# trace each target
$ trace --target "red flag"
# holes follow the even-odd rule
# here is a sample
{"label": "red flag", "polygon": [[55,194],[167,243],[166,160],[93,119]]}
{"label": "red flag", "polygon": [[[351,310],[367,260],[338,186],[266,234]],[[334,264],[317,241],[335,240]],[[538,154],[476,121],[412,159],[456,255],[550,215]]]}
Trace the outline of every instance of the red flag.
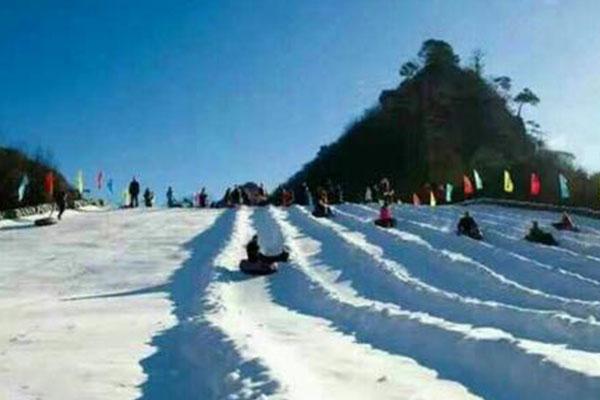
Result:
{"label": "red flag", "polygon": [[48,172],[45,177],[44,184],[44,189],[46,193],[50,196],[53,196],[54,190],[54,176],[52,172]]}
{"label": "red flag", "polygon": [[540,193],[541,187],[541,183],[539,177],[536,173],[532,173],[531,175],[530,186],[530,194],[533,196],[538,196]]}
{"label": "red flag", "polygon": [[419,197],[415,192],[413,195],[413,205],[417,206],[421,205],[421,201]]}
{"label": "red flag", "polygon": [[100,190],[102,189],[103,179],[103,173],[104,172],[100,171],[97,176],[96,181],[98,190]]}
{"label": "red flag", "polygon": [[468,176],[464,175],[463,178],[463,185],[464,193],[465,197],[471,196],[474,192],[473,184],[472,183]]}

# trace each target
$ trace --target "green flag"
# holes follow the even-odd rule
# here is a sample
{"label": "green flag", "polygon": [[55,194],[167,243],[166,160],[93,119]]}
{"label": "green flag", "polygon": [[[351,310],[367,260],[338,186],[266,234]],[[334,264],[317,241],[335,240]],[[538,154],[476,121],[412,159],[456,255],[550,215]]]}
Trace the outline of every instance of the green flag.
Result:
{"label": "green flag", "polygon": [[452,198],[453,190],[454,188],[452,184],[448,183],[446,185],[446,201],[447,203],[451,203],[452,202]]}
{"label": "green flag", "polygon": [[560,195],[561,199],[566,199],[570,198],[570,191],[568,186],[568,182],[567,178],[563,175],[559,173],[559,179]]}
{"label": "green flag", "polygon": [[83,195],[84,187],[83,171],[79,170],[77,175],[76,182],[76,187],[80,194],[81,195]]}
{"label": "green flag", "polygon": [[476,189],[478,191],[483,189],[483,183],[481,178],[479,174],[476,170],[473,170],[474,177]]}

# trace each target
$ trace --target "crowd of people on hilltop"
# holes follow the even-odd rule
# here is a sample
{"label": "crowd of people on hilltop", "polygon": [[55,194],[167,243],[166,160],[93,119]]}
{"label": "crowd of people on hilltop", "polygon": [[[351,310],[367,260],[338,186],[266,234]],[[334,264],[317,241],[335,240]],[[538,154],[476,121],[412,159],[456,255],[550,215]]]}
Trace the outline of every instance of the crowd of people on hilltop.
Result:
{"label": "crowd of people on hilltop", "polygon": [[[194,206],[202,208],[236,207],[244,205],[249,206],[264,206],[270,204],[286,207],[296,204],[312,208],[312,216],[319,218],[329,218],[334,216],[332,205],[344,203],[344,196],[341,184],[335,184],[329,178],[324,184],[312,190],[306,182],[293,189],[284,186],[279,188],[271,196],[267,191],[262,183],[258,185],[253,184],[237,185],[227,188],[221,200],[209,203],[205,186],[195,195],[193,201],[176,201],[172,187],[168,188],[166,193],[167,207],[173,207]],[[384,228],[396,227],[397,221],[393,215],[393,205],[401,202],[388,179],[384,177],[377,183],[366,187],[364,198],[364,203],[376,203],[380,205],[378,218],[374,221],[375,225]],[[456,228],[456,233],[477,240],[483,240],[483,234],[478,224],[468,211],[458,221]],[[551,245],[557,244],[551,233],[542,230],[534,220],[525,240]],[[551,225],[558,230],[578,231],[570,215],[563,213],[561,220]],[[129,186],[130,207],[134,208],[139,206],[138,198],[140,190],[140,185],[134,177]],[[144,202],[147,207],[152,207],[154,200],[154,194],[148,187],[143,194]],[[57,205],[65,203],[57,201]]]}
{"label": "crowd of people on hilltop", "polygon": [[[280,187],[274,193],[269,194],[262,183],[257,185],[253,184],[237,185],[227,188],[221,200],[210,202],[205,186],[191,198],[176,199],[173,188],[169,186],[166,192],[166,205],[170,208],[185,207],[212,208],[248,206],[264,206],[270,204],[285,207],[289,207],[295,204],[307,207],[312,210],[312,215],[317,218],[330,218],[334,216],[332,205],[344,203],[344,193],[341,184],[334,184],[331,180],[327,180],[323,185],[315,187],[313,191],[306,182],[293,189],[286,187]],[[393,206],[401,203],[387,178],[383,178],[375,184],[367,186],[364,195],[364,203],[379,203],[379,217],[374,220],[374,224],[382,228],[391,228],[397,226],[397,221],[393,214]],[[465,212],[456,225],[456,233],[477,240],[483,240],[483,233],[473,216],[469,212]],[[559,245],[551,233],[541,229],[538,221],[533,221],[525,239],[529,241],[549,245]],[[125,208],[137,208],[140,204],[141,185],[134,176],[128,186]],[[68,193],[63,190],[57,190],[53,195],[53,202],[58,212],[57,217],[61,219],[68,203]],[[565,211],[558,222],[551,224],[556,230],[579,231],[573,220]],[[144,207],[153,207],[155,202],[155,194],[150,188],[146,187],[142,195]]]}

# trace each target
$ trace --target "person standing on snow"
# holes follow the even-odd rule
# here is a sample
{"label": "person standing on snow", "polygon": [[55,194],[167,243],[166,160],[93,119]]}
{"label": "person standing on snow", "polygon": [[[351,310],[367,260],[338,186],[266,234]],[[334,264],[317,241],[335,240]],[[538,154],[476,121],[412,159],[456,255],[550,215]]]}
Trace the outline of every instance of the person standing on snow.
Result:
{"label": "person standing on snow", "polygon": [[333,214],[329,205],[327,191],[319,187],[317,190],[317,202],[313,212],[313,216],[320,218],[324,217],[328,218],[332,216]]}
{"label": "person standing on snow", "polygon": [[257,199],[256,201],[258,206],[264,206],[268,204],[268,194],[263,184],[264,183],[260,183],[257,193]]}
{"label": "person standing on snow", "polygon": [[242,205],[243,203],[243,196],[241,188],[237,185],[235,185],[234,188],[232,195],[233,204],[236,205]]}
{"label": "person standing on snow", "polygon": [[343,204],[344,200],[343,191],[342,186],[339,184],[338,183],[335,189],[335,198],[336,204]]}
{"label": "person standing on snow", "polygon": [[139,199],[138,199],[140,191],[140,187],[139,183],[134,176],[129,186],[130,204],[130,208],[134,208],[139,206]]}
{"label": "person standing on snow", "polygon": [[365,196],[364,199],[365,203],[371,203],[373,200],[372,192],[370,187],[368,185],[365,192]]}
{"label": "person standing on snow", "polygon": [[387,178],[383,178],[380,183],[380,191],[382,198],[383,201],[389,203],[393,203],[395,194],[391,187],[389,180]]}
{"label": "person standing on snow", "polygon": [[309,188],[307,183],[303,182],[300,188],[298,198],[299,199],[298,204],[304,205],[305,206],[312,207],[312,195]]}
{"label": "person standing on snow", "polygon": [[293,193],[285,188],[283,188],[281,194],[281,204],[283,207],[287,207],[291,206],[294,200],[293,195]]}
{"label": "person standing on snow", "polygon": [[167,205],[169,208],[173,208],[175,204],[174,199],[173,190],[171,186],[169,186],[166,194],[167,200]]}
{"label": "person standing on snow", "polygon": [[143,195],[144,201],[146,207],[152,207],[153,205],[154,195],[150,190],[149,188],[146,188]]}
{"label": "person standing on snow", "polygon": [[58,219],[61,220],[63,214],[66,208],[67,202],[67,192],[63,191],[64,190],[60,190],[55,193],[55,201],[58,208]]}
{"label": "person standing on snow", "polygon": [[199,199],[199,207],[201,208],[205,208],[207,205],[207,196],[205,188],[206,187],[202,187],[201,191],[200,191],[198,199]]}

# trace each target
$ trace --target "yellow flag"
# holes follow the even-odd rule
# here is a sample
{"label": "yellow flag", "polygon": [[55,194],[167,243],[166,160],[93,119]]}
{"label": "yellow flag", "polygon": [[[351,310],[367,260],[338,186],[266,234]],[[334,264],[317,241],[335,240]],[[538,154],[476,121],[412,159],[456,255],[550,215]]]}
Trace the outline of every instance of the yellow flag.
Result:
{"label": "yellow flag", "polygon": [[504,191],[508,193],[512,193],[514,190],[514,184],[511,178],[509,171],[505,170],[504,173]]}
{"label": "yellow flag", "polygon": [[437,204],[435,196],[432,190],[430,193],[430,206],[435,207]]}
{"label": "yellow flag", "polygon": [[122,193],[122,202],[123,206],[128,206],[130,203],[130,197],[129,192],[126,188]]}

